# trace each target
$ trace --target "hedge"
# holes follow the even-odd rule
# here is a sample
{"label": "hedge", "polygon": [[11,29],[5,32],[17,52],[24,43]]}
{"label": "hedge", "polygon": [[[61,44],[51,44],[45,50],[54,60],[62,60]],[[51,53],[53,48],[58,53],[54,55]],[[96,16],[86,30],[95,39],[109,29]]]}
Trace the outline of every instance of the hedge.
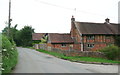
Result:
{"label": "hedge", "polygon": [[13,41],[11,42],[7,39],[8,38],[2,35],[2,64],[1,62],[2,67],[1,70],[2,68],[2,73],[10,73],[12,69],[16,66],[18,59],[18,54],[15,43]]}

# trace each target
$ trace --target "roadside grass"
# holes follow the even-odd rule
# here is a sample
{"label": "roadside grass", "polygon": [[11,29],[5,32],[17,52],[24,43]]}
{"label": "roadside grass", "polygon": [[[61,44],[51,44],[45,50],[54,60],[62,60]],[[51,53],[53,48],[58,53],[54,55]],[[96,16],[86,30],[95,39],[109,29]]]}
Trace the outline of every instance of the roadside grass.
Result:
{"label": "roadside grass", "polygon": [[36,49],[34,47],[28,46],[26,47],[22,47],[25,48]]}
{"label": "roadside grass", "polygon": [[72,61],[79,61],[88,62],[92,62],[105,63],[118,64],[120,64],[120,61],[108,60],[107,59],[99,58],[87,57],[73,56],[66,56],[60,53],[52,52],[40,49],[36,49],[37,51],[49,54],[57,57],[60,58]]}

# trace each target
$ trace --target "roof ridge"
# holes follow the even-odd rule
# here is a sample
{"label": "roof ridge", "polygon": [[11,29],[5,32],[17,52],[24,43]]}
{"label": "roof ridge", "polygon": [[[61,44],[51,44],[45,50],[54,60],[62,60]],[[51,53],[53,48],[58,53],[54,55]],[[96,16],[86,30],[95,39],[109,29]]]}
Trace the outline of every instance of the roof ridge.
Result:
{"label": "roof ridge", "polygon": [[84,22],[74,21],[80,23],[85,23],[96,24],[103,24],[105,23],[101,23],[91,22]]}
{"label": "roof ridge", "polygon": [[[92,22],[84,22],[74,21],[80,23],[85,23],[96,24],[104,24],[106,23],[102,23]],[[117,25],[119,23],[109,23],[112,25]]]}

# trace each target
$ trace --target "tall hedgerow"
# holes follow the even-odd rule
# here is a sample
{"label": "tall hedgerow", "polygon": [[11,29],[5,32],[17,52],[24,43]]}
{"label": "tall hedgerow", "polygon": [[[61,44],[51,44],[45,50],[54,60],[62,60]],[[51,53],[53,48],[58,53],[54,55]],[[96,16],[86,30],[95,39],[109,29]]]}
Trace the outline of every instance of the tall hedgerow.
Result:
{"label": "tall hedgerow", "polygon": [[2,36],[2,66],[1,70],[2,68],[2,73],[10,73],[12,69],[16,66],[18,59],[18,53],[16,47],[16,46],[12,40],[11,42],[6,38],[8,37]]}

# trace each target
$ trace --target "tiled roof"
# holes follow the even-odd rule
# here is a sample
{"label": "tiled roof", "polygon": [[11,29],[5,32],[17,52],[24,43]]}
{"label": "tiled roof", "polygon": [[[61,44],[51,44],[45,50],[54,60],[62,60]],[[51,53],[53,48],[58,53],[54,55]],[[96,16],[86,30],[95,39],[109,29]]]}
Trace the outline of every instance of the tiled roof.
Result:
{"label": "tiled roof", "polygon": [[42,36],[46,34],[44,33],[33,33],[32,36],[32,40],[41,40],[41,38],[44,37]]}
{"label": "tiled roof", "polygon": [[[100,23],[96,23],[82,22],[74,22],[76,27],[81,34],[118,34],[118,24],[110,24]],[[120,34],[120,33],[119,32],[119,34]]]}
{"label": "tiled roof", "polygon": [[48,37],[51,43],[73,43],[73,41],[70,35],[71,34],[62,34],[54,33],[50,33],[49,32]]}

